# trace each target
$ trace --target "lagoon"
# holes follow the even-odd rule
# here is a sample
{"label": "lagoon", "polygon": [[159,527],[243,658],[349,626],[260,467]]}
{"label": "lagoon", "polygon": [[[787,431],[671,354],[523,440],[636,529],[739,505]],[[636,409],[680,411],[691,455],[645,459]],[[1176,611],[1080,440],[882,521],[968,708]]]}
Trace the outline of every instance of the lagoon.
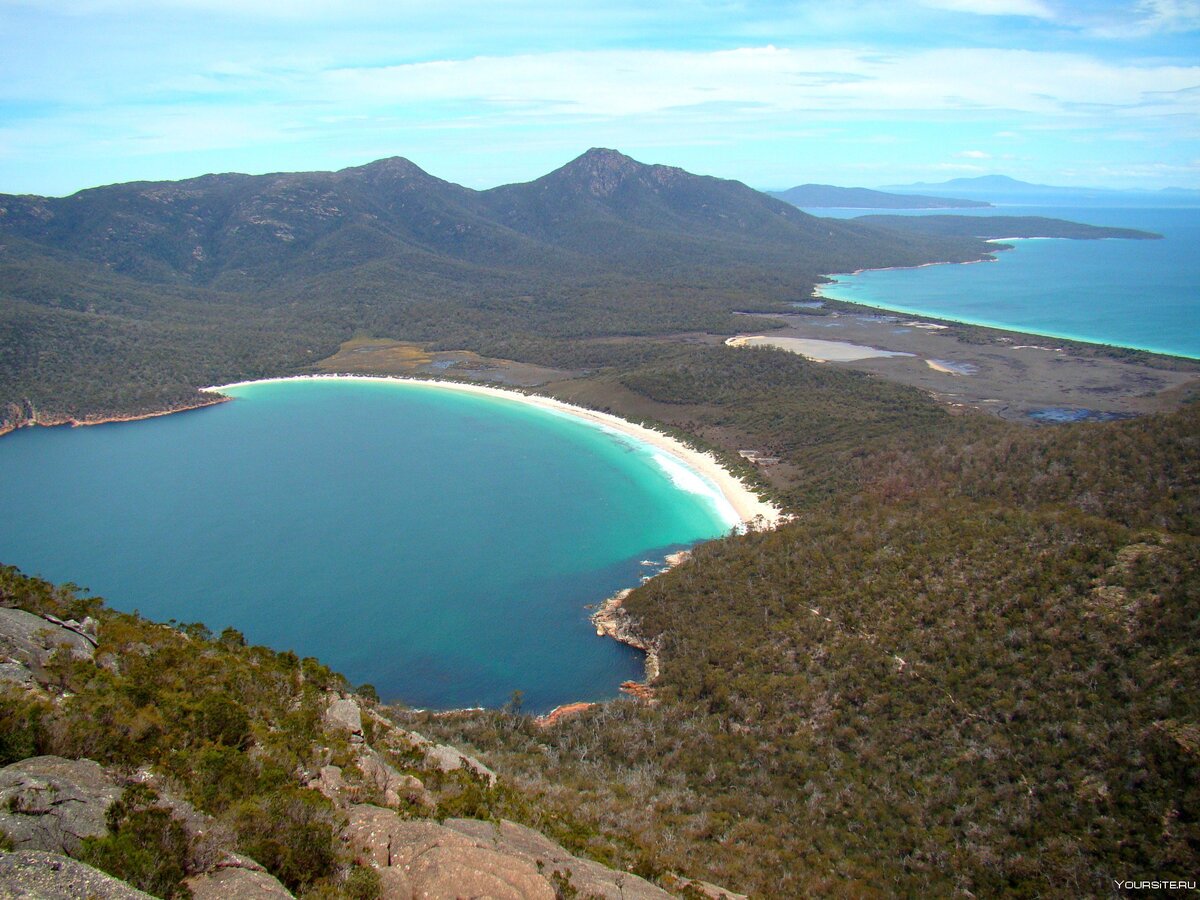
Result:
{"label": "lagoon", "polygon": [[252,641],[318,658],[356,683],[371,682],[385,700],[436,708],[500,705],[521,689],[527,710],[543,711],[565,702],[612,697],[621,681],[642,676],[641,654],[593,632],[588,607],[656,570],[647,564],[685,546],[726,533],[735,522],[715,485],[647,443],[524,403],[406,382],[324,379],[259,383],[228,388],[234,402],[155,419],[90,427],[25,429],[0,440],[0,491],[8,511],[0,525],[0,560],[54,581],[76,581],[120,608],[158,619],[237,628]]}

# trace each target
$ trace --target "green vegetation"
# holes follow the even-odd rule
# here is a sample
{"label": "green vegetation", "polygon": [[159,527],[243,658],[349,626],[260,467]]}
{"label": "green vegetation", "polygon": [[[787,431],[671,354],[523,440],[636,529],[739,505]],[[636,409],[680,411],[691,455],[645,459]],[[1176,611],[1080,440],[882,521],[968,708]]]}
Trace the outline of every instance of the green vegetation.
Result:
{"label": "green vegetation", "polygon": [[[65,618],[97,617],[100,622],[96,660],[57,659],[50,664],[51,694],[0,684],[0,765],[37,755],[88,758],[127,774],[149,766],[163,785],[217,820],[212,835],[229,835],[228,845],[254,858],[297,894],[331,898],[370,896],[371,875],[360,873],[338,838],[342,815],[318,792],[301,786],[324,765],[342,765],[352,780],[356,771],[347,732],[326,728],[321,715],[330,690],[346,691],[345,680],[315,660],[247,644],[233,628],[215,636],[200,624],[170,627],[107,609],[98,598],[82,596],[73,585],[57,586],[21,575],[14,567],[0,567],[0,604]],[[135,780],[108,812],[109,835],[86,840],[81,859],[160,897],[187,896],[181,881],[191,862],[215,850],[187,834],[175,809],[161,803],[153,787]],[[402,773],[419,777],[440,804],[431,810],[414,804],[407,815],[494,815],[493,806],[519,811],[529,804],[519,795],[491,789],[464,770],[445,773],[428,767],[422,758],[387,751],[384,757]],[[369,784],[360,793],[364,803],[374,799]]]}
{"label": "green vegetation", "polygon": [[418,719],[420,728],[480,749],[503,772],[603,833],[624,839],[619,862],[652,872],[689,871],[759,896],[844,895],[1084,895],[1109,893],[1113,880],[1194,871],[1200,859],[1200,703],[1192,687],[1200,677],[1200,543],[1185,495],[1196,494],[1200,413],[1194,406],[1170,417],[1038,431],[997,426],[1007,439],[967,437],[877,458],[860,468],[859,488],[811,505],[780,530],[705,544],[688,563],[640,588],[625,602],[648,636],[663,641],[657,707],[615,702],[546,730],[498,728],[493,713],[451,720]]}
{"label": "green vegetation", "polygon": [[[796,513],[784,527],[700,546],[691,561],[633,592],[625,606],[662,648],[656,705],[617,699],[543,730],[513,701],[504,709],[446,717],[392,710],[389,714],[427,734],[478,750],[504,776],[496,788],[461,771],[443,773],[393,750],[387,761],[434,791],[437,806],[411,815],[506,817],[540,829],[572,850],[668,884],[678,871],[761,896],[1074,896],[1112,893],[1112,880],[1193,874],[1200,866],[1200,470],[1200,406],[1126,422],[1035,429],[947,411],[919,392],[777,351],[730,349],[679,333],[736,331],[736,310],[774,311],[806,296],[822,272],[979,256],[979,242],[814,219],[740,186],[595,151],[537,182],[476,193],[436,180],[400,159],[331,175],[217,176],[177,185],[119,185],[60,201],[5,197],[0,214],[0,398],[8,418],[141,412],[196,400],[195,387],[228,379],[304,371],[356,332],[581,371],[585,376],[549,386],[555,395],[660,425],[724,453],[747,446],[781,459],[768,471],[732,460]],[[0,690],[0,763],[48,752],[133,769],[147,765],[293,889],[310,896],[372,897],[380,885],[335,843],[338,812],[301,780],[331,762],[352,771],[347,737],[322,725],[322,699],[349,686],[317,661],[246,645],[238,632],[159,626],[6,568],[0,570],[0,603],[65,617],[99,617],[98,663],[55,661],[52,698],[9,686]],[[180,844],[172,814],[149,793],[132,791],[112,810],[109,836],[88,843],[89,859],[167,896],[178,890],[179,861],[200,849]]]}
{"label": "green vegetation", "polygon": [[86,838],[80,860],[119,878],[148,893],[171,900],[190,897],[190,892],[182,883],[186,873],[186,863],[189,852],[189,840],[183,826],[172,814],[170,809],[155,805],[158,798],[154,790],[143,785],[135,784],[126,789],[123,796],[110,807],[106,817],[110,834],[102,838]]}
{"label": "green vegetation", "polygon": [[864,224],[917,234],[945,236],[976,237],[985,239],[1042,237],[1092,240],[1109,238],[1143,240],[1148,239],[1161,239],[1162,235],[1136,229],[1096,226],[1040,216],[987,216],[935,215],[925,216],[867,215],[854,219]]}

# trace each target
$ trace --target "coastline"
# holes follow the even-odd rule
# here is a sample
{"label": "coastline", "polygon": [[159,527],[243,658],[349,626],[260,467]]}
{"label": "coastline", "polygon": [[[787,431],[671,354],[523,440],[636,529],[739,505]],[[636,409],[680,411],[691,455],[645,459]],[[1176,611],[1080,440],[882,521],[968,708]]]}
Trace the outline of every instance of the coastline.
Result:
{"label": "coastline", "polygon": [[[0,438],[23,428],[36,427],[87,427],[113,423],[139,421],[205,408],[230,401],[230,397],[222,395],[201,399],[196,402],[143,413],[106,416],[87,416],[80,418],[65,416],[42,419],[35,414],[17,422],[0,422]],[[207,389],[201,389],[201,393],[208,393]]]}
{"label": "coastline", "polygon": [[[735,530],[742,532],[750,529],[763,530],[776,527],[787,518],[781,509],[762,500],[710,453],[699,451],[668,435],[610,414],[592,410],[542,395],[467,383],[401,377],[318,374],[253,380],[205,388],[210,393],[257,384],[316,379],[353,380],[408,384],[452,390],[528,404],[544,410],[582,420],[588,424],[632,438],[665,453],[716,489],[740,521]],[[645,640],[621,604],[634,588],[620,590],[604,600],[590,618],[598,636],[612,639],[644,652],[644,675],[642,681],[626,681],[619,685],[619,690],[644,703],[655,703],[653,683],[660,673],[659,642]],[[562,720],[592,708],[593,702],[574,702],[561,705],[535,720],[540,727],[550,727]],[[667,556],[665,571],[687,561],[690,551],[681,551]]]}
{"label": "coastline", "polygon": [[407,384],[451,390],[521,403],[577,419],[646,444],[668,455],[716,489],[720,496],[737,517],[739,530],[772,528],[784,521],[784,514],[779,508],[763,500],[731,472],[712,454],[695,449],[666,434],[607,413],[589,409],[549,397],[512,390],[468,383],[403,377],[338,374],[315,374],[251,380],[204,388],[202,391],[221,394],[224,390],[258,384],[310,380],[349,380]]}
{"label": "coastline", "polygon": [[[815,287],[811,299],[821,301],[832,301],[854,307],[866,312],[905,316],[929,320],[939,323],[985,329],[1006,334],[1022,335],[1031,338],[1066,342],[1100,350],[1132,351],[1189,362],[1200,361],[1200,356],[1191,356],[1175,351],[1113,341],[1105,341],[1061,333],[1014,326],[981,318],[959,315],[952,316],[944,311],[931,312],[903,305],[884,305],[877,301],[866,302],[824,293],[823,288],[838,285],[833,276],[826,276],[832,281]],[[856,275],[869,271],[893,271],[898,267],[879,269],[861,270],[851,273],[837,273],[843,275]],[[929,265],[969,265],[975,262],[994,262],[998,260],[980,260],[961,263],[941,263]]]}

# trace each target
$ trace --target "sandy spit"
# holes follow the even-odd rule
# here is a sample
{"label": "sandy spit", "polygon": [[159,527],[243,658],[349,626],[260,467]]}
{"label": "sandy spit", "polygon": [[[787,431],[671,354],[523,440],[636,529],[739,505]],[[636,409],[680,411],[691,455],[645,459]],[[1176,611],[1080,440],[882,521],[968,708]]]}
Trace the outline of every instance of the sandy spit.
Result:
{"label": "sandy spit", "polygon": [[737,516],[743,528],[751,527],[759,529],[776,527],[785,517],[779,508],[761,499],[746,485],[726,469],[712,454],[699,451],[668,435],[610,414],[567,403],[553,398],[469,383],[393,377],[326,374],[319,374],[254,380],[204,388],[205,392],[222,393],[228,389],[256,384],[319,379],[362,380],[390,383],[404,383],[462,392],[525,403],[542,409],[572,416],[599,427],[619,433],[651,446],[668,454],[715,487]]}

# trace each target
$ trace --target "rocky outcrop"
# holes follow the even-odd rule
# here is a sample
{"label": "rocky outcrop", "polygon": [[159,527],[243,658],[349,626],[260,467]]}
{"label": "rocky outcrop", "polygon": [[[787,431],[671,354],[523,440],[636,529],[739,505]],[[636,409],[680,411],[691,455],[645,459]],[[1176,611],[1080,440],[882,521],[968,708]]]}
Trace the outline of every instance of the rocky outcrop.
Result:
{"label": "rocky outcrop", "polygon": [[361,709],[357,701],[346,695],[332,694],[329,698],[329,702],[324,715],[324,721],[327,728],[337,731],[343,731],[349,734],[351,743],[362,743],[364,739]]}
{"label": "rocky outcrop", "polygon": [[564,895],[619,900],[664,900],[671,895],[643,879],[575,856],[539,832],[509,821],[493,822],[455,818],[443,822],[402,819],[392,811],[369,805],[355,805],[348,810],[349,823],[343,838],[360,863],[376,868],[382,877],[382,900],[484,896],[504,900],[549,900]]}
{"label": "rocky outcrop", "polygon": [[[419,746],[416,739],[429,744],[423,737],[402,730],[372,710],[364,710],[355,697],[341,693],[330,693],[323,718],[327,730],[348,734],[354,765],[347,770],[335,765],[325,765],[305,781],[307,786],[320,792],[339,807],[344,808],[352,804],[365,802],[380,803],[390,808],[414,808],[431,813],[436,807],[436,801],[418,778],[400,772],[366,741],[364,734],[363,716],[370,716],[377,733],[393,749],[405,752],[418,749],[426,756],[425,747]],[[477,762],[480,769],[490,775],[489,783],[494,782],[495,775]]]}
{"label": "rocky outcrop", "polygon": [[421,756],[425,765],[446,772],[464,769],[474,776],[487,782],[488,786],[494,786],[497,779],[496,773],[475,758],[452,746],[434,743],[421,734],[403,729],[373,710],[366,712],[383,731],[381,746],[405,753],[417,752]]}
{"label": "rocky outcrop", "polygon": [[230,853],[212,869],[202,874],[186,879],[184,883],[191,890],[193,900],[294,900],[294,896],[275,878],[253,859],[236,854]]}
{"label": "rocky outcrop", "polygon": [[590,618],[597,631],[597,635],[609,637],[645,652],[645,678],[643,682],[626,682],[621,685],[621,690],[647,702],[653,702],[654,698],[652,684],[660,675],[659,642],[646,639],[639,631],[637,625],[622,604],[633,590],[626,588],[604,601]]}
{"label": "rocky outcrop", "polygon": [[77,853],[85,837],[104,835],[107,831],[105,816],[109,806],[121,795],[121,789],[99,764],[89,760],[69,760],[51,755],[23,760],[0,769],[0,829],[9,835],[16,849],[38,850],[69,854]]}
{"label": "rocky outcrop", "polygon": [[503,853],[480,843],[461,833],[432,821],[401,819],[393,812],[376,807],[360,805],[351,808],[344,838],[363,863],[387,872],[388,891],[382,895],[383,900],[409,900],[414,897],[440,898],[485,896],[499,900],[555,900],[555,888],[535,865],[520,857]]}
{"label": "rocky outcrop", "polygon": [[607,900],[661,900],[670,896],[667,892],[633,874],[612,869],[590,860],[575,857],[558,844],[536,831],[509,821],[491,822],[466,819],[450,819],[445,822],[445,827],[469,838],[478,846],[531,863],[539,871],[551,877],[557,872],[562,882],[568,882],[577,890],[580,897],[598,897]]}
{"label": "rocky outcrop", "polygon": [[152,896],[141,891],[88,865],[54,853],[28,850],[0,854],[0,900],[100,900],[155,900]]}
{"label": "rocky outcrop", "polygon": [[46,683],[47,667],[59,652],[72,659],[89,660],[94,656],[96,642],[96,622],[90,618],[81,623],[71,620],[66,621],[39,616],[21,609],[0,608],[0,679],[23,684]]}

